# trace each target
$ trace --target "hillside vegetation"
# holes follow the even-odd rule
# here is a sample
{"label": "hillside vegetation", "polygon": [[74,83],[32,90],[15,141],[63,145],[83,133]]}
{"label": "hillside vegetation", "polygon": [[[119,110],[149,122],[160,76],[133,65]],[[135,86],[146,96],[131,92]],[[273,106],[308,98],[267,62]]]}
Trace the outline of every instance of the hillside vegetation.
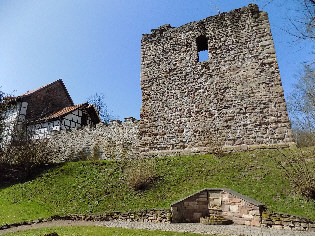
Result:
{"label": "hillside vegetation", "polygon": [[[78,214],[101,214],[105,211],[123,211],[158,208],[169,208],[171,203],[189,195],[203,188],[229,188],[262,202],[271,210],[307,217],[315,221],[315,206],[314,201],[308,200],[304,197],[294,188],[285,174],[285,170],[278,164],[279,160],[283,161],[283,155],[278,150],[268,151],[256,151],[240,153],[234,153],[221,157],[217,157],[213,155],[187,156],[154,159],[155,175],[154,181],[147,190],[135,190],[126,183],[126,174],[121,161],[95,161],[73,162],[52,168],[33,180],[0,189],[0,224],[18,222],[26,220],[49,217],[53,215]],[[307,157],[307,164],[310,169],[315,169],[315,162],[314,157]],[[284,150],[287,156],[291,155],[291,150]]]}

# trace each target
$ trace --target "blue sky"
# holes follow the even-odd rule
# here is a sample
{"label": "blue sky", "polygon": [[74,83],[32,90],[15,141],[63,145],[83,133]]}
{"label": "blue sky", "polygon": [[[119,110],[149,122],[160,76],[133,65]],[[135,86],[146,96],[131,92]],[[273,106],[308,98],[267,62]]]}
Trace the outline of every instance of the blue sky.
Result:
{"label": "blue sky", "polygon": [[3,91],[17,95],[62,78],[76,104],[85,102],[88,97],[96,92],[105,94],[107,104],[113,115],[121,119],[132,116],[139,119],[141,103],[140,76],[140,46],[142,34],[149,33],[151,29],[156,28],[164,24],[170,24],[175,27],[194,21],[199,20],[218,13],[218,9],[223,12],[246,6],[253,1],[269,14],[285,96],[289,94],[299,74],[302,70],[302,63],[311,61],[313,57],[311,51],[314,44],[308,41],[298,40],[284,31],[293,29],[288,21],[288,17],[294,18],[301,13],[292,10],[299,9],[299,1],[293,0],[286,1],[286,7],[282,6],[280,0],[272,4],[266,5],[267,0],[248,1],[244,0],[101,0],[0,0],[0,85]]}

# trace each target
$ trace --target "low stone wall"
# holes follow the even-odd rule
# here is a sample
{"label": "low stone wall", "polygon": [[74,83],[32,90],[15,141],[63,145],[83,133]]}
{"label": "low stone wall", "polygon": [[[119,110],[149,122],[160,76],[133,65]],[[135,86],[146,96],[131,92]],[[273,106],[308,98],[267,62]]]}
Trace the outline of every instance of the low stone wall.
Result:
{"label": "low stone wall", "polygon": [[28,225],[57,220],[65,220],[82,221],[80,220],[87,221],[112,221],[117,220],[126,221],[141,222],[164,223],[171,223],[171,209],[149,209],[147,210],[143,210],[132,212],[119,212],[121,211],[109,212],[104,213],[101,215],[75,215],[77,214],[62,216],[56,215],[51,217],[47,219],[40,219],[21,222],[9,224],[0,225],[0,230],[16,227],[24,225]]}
{"label": "low stone wall", "polygon": [[108,124],[102,123],[98,124],[95,128],[87,127],[75,129],[59,131],[52,133],[49,143],[54,151],[56,162],[72,160],[99,159],[105,160],[112,159],[119,159],[127,157],[133,157],[138,156],[138,146],[139,140],[138,123],[139,121],[133,118],[125,118],[124,122],[116,120],[112,121]]}
{"label": "low stone wall", "polygon": [[[178,223],[174,219],[174,210],[173,213],[173,217],[170,209],[151,209],[149,210],[143,210],[132,212],[121,212],[117,211],[113,212],[107,212],[100,215],[75,215],[77,214],[62,216],[57,215],[51,217],[47,219],[41,219],[33,220],[10,224],[0,225],[0,230],[16,227],[23,225],[28,225],[57,220],[89,221],[113,221],[118,220],[122,221],[141,222],[164,223]],[[276,229],[289,229],[299,231],[315,231],[315,224],[309,220],[305,218],[283,214],[267,212],[262,212],[262,222],[261,227],[270,227]],[[233,223],[238,224],[237,221]]]}
{"label": "low stone wall", "polygon": [[171,210],[169,209],[148,209],[150,210],[145,210],[125,212],[116,211],[114,212],[108,212],[104,213],[101,215],[74,215],[60,216],[56,216],[52,217],[52,219],[57,220],[74,220],[79,221],[77,220],[96,221],[111,221],[116,220],[127,221],[142,222],[165,223],[170,223],[171,221]]}
{"label": "low stone wall", "polygon": [[289,229],[303,231],[307,230],[314,231],[315,231],[315,223],[314,223],[310,220],[306,218],[296,216],[288,215],[288,214],[269,212],[267,211],[262,213],[262,224],[260,224],[264,227],[269,227],[277,229]]}

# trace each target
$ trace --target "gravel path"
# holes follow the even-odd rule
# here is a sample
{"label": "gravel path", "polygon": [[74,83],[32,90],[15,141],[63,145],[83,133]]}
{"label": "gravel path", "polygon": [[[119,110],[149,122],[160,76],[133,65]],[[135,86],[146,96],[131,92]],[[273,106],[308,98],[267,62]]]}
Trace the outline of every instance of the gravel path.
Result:
{"label": "gravel path", "polygon": [[285,236],[289,235],[304,236],[315,236],[315,232],[303,231],[280,230],[265,228],[244,226],[242,225],[229,225],[225,226],[219,225],[204,225],[195,223],[195,224],[182,223],[178,224],[162,223],[136,222],[118,221],[104,221],[100,222],[86,221],[78,221],[56,220],[58,221],[45,222],[31,225],[27,225],[6,229],[0,231],[0,235],[11,232],[23,231],[23,230],[40,228],[58,226],[98,226],[113,227],[135,229],[161,230],[164,231],[188,232],[192,233],[228,235],[243,235],[254,236],[258,235],[267,236]]}

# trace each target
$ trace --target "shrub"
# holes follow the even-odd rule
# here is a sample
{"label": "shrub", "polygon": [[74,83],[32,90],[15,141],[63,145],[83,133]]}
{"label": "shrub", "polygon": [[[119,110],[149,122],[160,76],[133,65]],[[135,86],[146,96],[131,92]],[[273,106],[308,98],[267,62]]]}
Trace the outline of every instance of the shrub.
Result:
{"label": "shrub", "polygon": [[46,234],[43,236],[59,236],[58,233],[54,232]]}
{"label": "shrub", "polygon": [[223,141],[218,140],[220,139],[213,138],[209,138],[208,144],[209,152],[213,154],[218,157],[222,157],[226,155],[227,155],[227,152],[224,150],[223,145],[224,147]]}
{"label": "shrub", "polygon": [[101,160],[101,151],[100,146],[98,143],[93,146],[91,160]]}
{"label": "shrub", "polygon": [[293,131],[294,137],[297,144],[297,147],[306,147],[315,146],[315,131],[311,130],[304,130],[300,127],[298,128],[294,128]]}
{"label": "shrub", "polygon": [[296,192],[310,199],[315,199],[315,168],[314,164],[315,152],[315,147],[304,150],[298,149],[290,149],[288,153],[279,150],[280,155],[278,162],[279,166],[284,170],[286,178],[288,179],[290,183],[293,187]]}
{"label": "shrub", "polygon": [[208,149],[208,152],[218,157],[222,157],[226,155],[227,155],[227,153],[224,149],[224,135],[222,134],[216,134],[212,132],[209,130],[205,129],[204,134],[205,132],[205,137],[207,137],[205,141],[205,145]]}
{"label": "shrub", "polygon": [[16,141],[7,146],[1,151],[0,156],[0,164],[8,166],[14,166],[19,169],[20,172],[19,175],[21,178],[26,179],[36,174],[38,167],[47,165],[53,162],[53,151],[49,148],[47,139],[43,140]]}
{"label": "shrub", "polygon": [[157,178],[155,163],[153,159],[149,159],[141,158],[140,159],[130,160],[125,160],[121,162],[123,166],[124,178],[124,179],[127,183],[128,186],[137,191],[140,190],[144,190],[149,189],[151,185]]}

